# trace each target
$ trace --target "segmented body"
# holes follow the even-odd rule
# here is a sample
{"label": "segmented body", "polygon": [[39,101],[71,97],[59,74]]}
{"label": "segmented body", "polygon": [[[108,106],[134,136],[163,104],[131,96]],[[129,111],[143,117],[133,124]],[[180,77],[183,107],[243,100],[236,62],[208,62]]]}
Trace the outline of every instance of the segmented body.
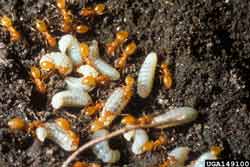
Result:
{"label": "segmented body", "polygon": [[[191,122],[195,120],[198,116],[198,111],[193,108],[189,107],[178,107],[171,110],[166,112],[166,113],[161,114],[153,118],[152,123],[157,123],[164,122],[168,123],[168,125],[166,126],[160,126],[157,128],[163,128],[176,126]],[[168,122],[174,122],[171,124],[169,124],[170,123]]]}
{"label": "segmented body", "polygon": [[[169,162],[170,166],[168,167],[184,167],[184,164],[187,159],[188,159],[188,155],[190,151],[190,148],[186,147],[177,147],[175,148],[171,151],[170,152],[168,155],[170,158],[169,157]],[[174,158],[174,159],[172,162],[171,159]]]}
{"label": "segmented body", "polygon": [[100,58],[99,53],[99,49],[97,41],[93,41],[91,46],[89,48],[89,57],[92,62],[94,67],[101,73],[111,78],[111,80],[118,80],[120,78],[120,74],[117,70],[107,63],[102,59]]}
{"label": "segmented body", "polygon": [[47,138],[53,141],[59,145],[62,148],[67,151],[73,151],[77,149],[78,148],[78,144],[74,142],[74,139],[69,135],[68,131],[65,130],[59,126],[55,123],[44,123],[44,124],[36,129],[36,135],[41,142],[42,140],[42,142]]}
{"label": "segmented body", "polygon": [[56,93],[52,98],[52,99],[51,103],[53,108],[58,109],[62,107],[82,107],[84,106],[92,103],[92,100],[88,93],[84,92],[86,91],[76,90],[66,90]]}
{"label": "segmented body", "polygon": [[210,152],[205,152],[207,153],[204,153],[197,159],[192,167],[205,167],[205,161],[208,160],[216,160],[218,157]]}
{"label": "segmented body", "polygon": [[64,54],[60,52],[53,52],[43,55],[41,59],[40,60],[40,65],[42,69],[46,70],[50,70],[52,69],[47,69],[43,67],[43,64],[48,62],[49,63],[53,64],[55,69],[57,69],[59,72],[60,73],[64,75],[67,75],[71,73],[73,68],[72,62],[70,58]]}
{"label": "segmented body", "polygon": [[152,52],[148,54],[143,63],[141,67],[138,75],[137,86],[137,92],[140,97],[145,98],[149,96],[152,90],[153,85],[154,81],[156,67],[157,63],[157,58],[158,60],[156,53]]}
{"label": "segmented body", "polygon": [[94,68],[89,65],[81,65],[78,69],[77,67],[77,72],[83,76],[85,77],[88,76],[93,76],[95,78],[99,75],[98,71],[94,70],[96,69]]}
{"label": "segmented body", "polygon": [[72,90],[80,90],[88,92],[94,89],[96,87],[92,86],[82,83],[83,77],[78,77],[80,78],[74,77],[67,77],[66,76],[65,81],[67,85],[67,89]]}
{"label": "segmented body", "polygon": [[[117,150],[112,150],[109,145],[107,140],[102,142],[101,142],[97,144],[93,147],[93,151],[96,156],[104,162],[109,163],[114,163],[118,161],[119,161],[120,157],[120,152]],[[102,137],[108,135],[109,132],[105,129],[102,129],[95,132],[92,137],[94,139],[100,137]]]}
{"label": "segmented body", "polygon": [[80,45],[77,39],[73,36],[69,34],[67,35],[62,36],[58,43],[58,46],[61,52],[69,56],[71,59],[74,65],[78,66],[78,65],[82,64],[82,58],[81,54]]}

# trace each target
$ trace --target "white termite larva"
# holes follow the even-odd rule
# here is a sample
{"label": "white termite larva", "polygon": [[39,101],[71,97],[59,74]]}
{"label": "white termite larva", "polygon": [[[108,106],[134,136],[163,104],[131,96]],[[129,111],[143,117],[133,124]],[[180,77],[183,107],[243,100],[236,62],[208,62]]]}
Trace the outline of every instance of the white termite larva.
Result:
{"label": "white termite larva", "polygon": [[125,98],[124,97],[124,89],[121,87],[118,88],[117,87],[111,95],[110,95],[105,104],[103,108],[101,114],[100,112],[100,117],[105,117],[105,112],[114,112],[114,117],[111,119],[109,119],[103,123],[105,124],[103,125],[107,126],[111,124],[114,119],[115,119],[117,115],[119,115],[126,106],[127,105],[129,101]]}
{"label": "white termite larva", "polygon": [[69,56],[71,59],[74,65],[78,66],[78,65],[82,64],[82,60],[80,48],[80,45],[77,39],[73,36],[69,34],[62,36],[58,43],[59,50],[63,53]]}
{"label": "white termite larva", "polygon": [[158,61],[157,54],[154,52],[150,52],[145,59],[141,67],[138,75],[137,84],[137,92],[140,97],[145,98],[149,96],[151,92],[153,85],[154,81],[155,73],[157,62]]}
{"label": "white termite larva", "polygon": [[96,69],[89,65],[80,65],[82,66],[78,67],[76,71],[78,72],[76,73],[78,73],[85,77],[88,76],[93,76],[95,78],[99,75],[98,71],[94,70]]}
{"label": "white termite larva", "polygon": [[38,127],[35,132],[38,139],[42,142],[44,142],[46,138],[47,138],[53,141],[59,145],[62,148],[67,151],[73,151],[77,149],[78,148],[78,144],[74,142],[74,139],[70,136],[68,132],[55,123],[45,123],[41,125],[43,126]]}
{"label": "white termite larva", "polygon": [[52,98],[51,104],[54,109],[58,109],[62,107],[82,107],[84,106],[92,103],[92,100],[88,93],[84,91],[75,89],[77,90],[67,90],[56,93]]}
{"label": "white termite larva", "polygon": [[204,153],[197,159],[193,165],[190,166],[195,167],[205,167],[205,160],[215,160],[219,158],[214,154],[211,152],[206,152]]}
{"label": "white termite larva", "polygon": [[47,69],[43,67],[43,64],[47,62],[48,62],[54,65],[54,68],[58,70],[60,74],[66,75],[70,74],[72,72],[73,66],[72,62],[70,58],[64,54],[60,52],[50,52],[52,53],[48,53],[44,55],[43,55],[39,62],[42,69],[48,70],[52,70],[51,69]]}
{"label": "white termite larva", "polygon": [[88,92],[94,89],[95,88],[94,86],[90,86],[86,84],[82,83],[82,81],[84,77],[78,77],[80,78],[74,77],[66,77],[64,81],[65,81],[67,85],[67,89],[72,90],[76,90],[74,89],[82,90]]}
{"label": "white termite larva", "polygon": [[[106,140],[97,144],[93,147],[93,151],[96,156],[104,162],[107,163],[114,163],[118,161],[119,161],[120,157],[120,152],[117,150],[115,150],[111,149],[109,145],[107,140]],[[105,129],[102,129],[95,132],[92,137],[94,139],[100,137],[102,137],[108,135],[109,132]]]}
{"label": "white termite larva", "polygon": [[[152,123],[155,123],[166,122],[166,125],[163,125],[156,128],[161,128],[172,127],[188,123],[194,121],[198,116],[198,111],[193,108],[189,107],[178,107],[171,110],[159,115],[154,117],[152,121]],[[169,123],[169,122],[174,122],[170,124]]]}
{"label": "white termite larva", "polygon": [[167,156],[173,157],[175,161],[173,163],[172,161],[170,167],[184,167],[184,164],[187,159],[188,159],[188,155],[190,151],[190,148],[188,147],[177,147],[175,148],[167,154],[169,155]]}
{"label": "white termite larva", "polygon": [[97,41],[94,40],[90,46],[89,49],[89,57],[92,62],[93,62],[93,66],[101,73],[104,75],[108,76],[112,80],[118,80],[120,78],[120,74],[117,70],[107,63],[102,59],[100,58],[99,49]]}

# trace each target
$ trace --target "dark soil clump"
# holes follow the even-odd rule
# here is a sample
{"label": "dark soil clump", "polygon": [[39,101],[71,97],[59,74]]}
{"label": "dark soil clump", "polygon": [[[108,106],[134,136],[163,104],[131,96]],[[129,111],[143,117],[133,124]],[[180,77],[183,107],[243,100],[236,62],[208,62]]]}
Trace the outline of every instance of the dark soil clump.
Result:
{"label": "dark soil clump", "polygon": [[[136,94],[124,112],[139,116],[143,113],[161,113],[175,106],[190,106],[196,108],[199,112],[199,118],[193,123],[176,128],[172,128],[164,131],[169,138],[169,142],[165,148],[155,152],[134,156],[130,150],[131,144],[124,141],[120,136],[111,141],[114,148],[119,148],[122,154],[119,163],[111,166],[150,167],[155,166],[165,159],[168,151],[177,146],[185,145],[190,147],[193,153],[189,160],[194,159],[214,145],[223,146],[222,158],[233,159],[250,159],[250,114],[249,110],[250,90],[250,81],[249,77],[250,69],[250,2],[246,0],[227,0],[219,2],[215,0],[178,0],[174,1],[158,0],[110,0],[106,1],[80,0],[68,0],[69,8],[73,11],[75,19],[90,26],[92,31],[84,35],[77,35],[78,40],[89,42],[94,39],[100,41],[101,53],[108,62],[112,63],[121,54],[119,50],[114,58],[107,57],[104,44],[112,40],[117,30],[126,30],[131,33],[129,41],[135,41],[138,45],[138,51],[129,59],[126,69],[122,71],[122,80],[111,84],[106,87],[99,88],[91,93],[94,100],[100,99],[105,100],[114,88],[121,84],[128,73],[136,77],[141,64],[146,54],[153,50],[159,54],[160,62],[168,61],[174,78],[174,87],[168,91],[163,88],[158,66],[153,92],[150,97],[143,101]],[[64,109],[57,111],[53,111],[50,102],[52,95],[66,87],[61,76],[54,74],[47,82],[49,89],[46,95],[38,94],[30,77],[29,70],[32,65],[38,65],[39,59],[41,55],[52,50],[47,45],[43,37],[35,29],[35,18],[44,18],[48,21],[50,32],[59,38],[64,34],[60,32],[61,16],[53,0],[46,1],[30,0],[10,0],[6,1],[0,0],[0,15],[10,15],[14,21],[14,25],[22,34],[22,41],[15,43],[10,41],[9,33],[0,26],[0,167],[7,167],[28,166],[41,167],[45,166],[58,167],[71,154],[59,148],[55,143],[48,141],[41,143],[28,134],[21,132],[13,132],[7,126],[7,121],[16,116],[20,116],[28,121],[37,120],[49,121],[61,116],[70,120],[75,131],[80,134],[82,144],[89,140],[90,136],[84,129],[91,120],[80,113],[80,110]],[[81,6],[91,6],[99,2],[104,2],[108,9],[104,15],[87,19],[79,16],[78,12]],[[90,162],[101,162],[88,150],[77,158]],[[158,131],[150,131],[150,138],[155,139],[161,133]],[[119,122],[119,118],[111,128],[115,130]]]}

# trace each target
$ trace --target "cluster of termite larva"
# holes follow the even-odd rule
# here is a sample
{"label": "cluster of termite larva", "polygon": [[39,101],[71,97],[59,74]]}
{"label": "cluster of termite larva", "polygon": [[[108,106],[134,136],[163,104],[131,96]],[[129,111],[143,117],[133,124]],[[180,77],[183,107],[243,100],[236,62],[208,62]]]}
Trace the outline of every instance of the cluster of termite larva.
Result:
{"label": "cluster of termite larva", "polygon": [[[107,130],[121,114],[133,99],[135,89],[138,95],[143,99],[149,97],[152,91],[154,84],[155,76],[157,73],[158,57],[156,52],[152,52],[148,53],[140,68],[137,79],[137,81],[132,75],[122,76],[119,71],[125,68],[129,58],[136,53],[137,47],[136,43],[132,41],[128,41],[129,33],[126,31],[118,31],[115,36],[115,40],[108,42],[105,46],[107,55],[112,56],[116,54],[120,55],[113,65],[106,62],[102,57],[99,51],[99,44],[97,40],[87,41],[79,41],[72,32],[85,33],[90,29],[87,26],[74,24],[73,16],[70,10],[67,8],[65,0],[57,0],[56,5],[62,16],[62,31],[67,33],[71,32],[73,34],[65,34],[57,42],[56,37],[50,34],[48,27],[44,20],[36,19],[36,29],[43,35],[50,47],[54,47],[53,51],[47,53],[41,56],[39,63],[40,68],[36,66],[31,67],[30,74],[37,91],[45,95],[47,91],[46,78],[55,73],[62,75],[67,86],[65,90],[55,93],[50,101],[53,109],[59,110],[65,107],[74,107],[79,108],[88,116],[93,116],[99,111],[99,115],[95,117],[94,121],[90,123],[90,131],[92,134],[93,142],[100,140],[100,142],[96,142],[92,150],[96,157],[106,163],[114,163],[120,160],[120,151],[110,147],[107,139],[101,141],[101,139],[111,135]],[[156,140],[151,140],[145,129],[150,125],[155,128],[161,129],[178,126],[194,121],[198,116],[198,111],[193,108],[184,106],[185,107],[177,107],[166,112],[158,114],[146,115],[136,118],[132,115],[127,115],[120,121],[126,128],[122,132],[125,139],[133,142],[131,150],[135,155],[141,154],[152,151],[158,150],[168,142],[167,137],[163,134],[159,136]],[[75,151],[79,146],[80,137],[72,129],[69,121],[63,118],[58,118],[53,121],[44,122],[40,121],[34,121],[29,123],[17,117],[12,119],[8,122],[8,126],[14,130],[23,130],[35,136],[42,142],[49,139],[56,143],[63,149],[67,151]],[[182,167],[187,159],[190,148],[184,147],[177,147],[169,153],[168,157],[160,167]],[[121,80],[119,78],[124,78],[124,84],[114,89],[104,103],[102,100],[94,102],[88,92],[93,91],[96,87]],[[9,31],[12,41],[18,41],[21,37],[20,33],[15,29],[10,18],[3,15],[0,19],[0,24]],[[97,4],[96,6],[83,8],[79,13],[82,17],[92,17],[104,14],[105,8],[105,4]],[[169,64],[161,63],[161,70],[163,85],[167,90],[172,88],[173,82],[173,77],[169,68]],[[201,167],[205,159],[216,159],[220,151],[215,146],[211,151],[205,153],[196,161],[191,164],[192,167]],[[76,162],[73,167],[92,166],[99,164],[80,162]],[[122,48],[120,54],[118,48]],[[58,46],[58,51],[54,50]],[[70,75],[74,72],[74,76]]]}

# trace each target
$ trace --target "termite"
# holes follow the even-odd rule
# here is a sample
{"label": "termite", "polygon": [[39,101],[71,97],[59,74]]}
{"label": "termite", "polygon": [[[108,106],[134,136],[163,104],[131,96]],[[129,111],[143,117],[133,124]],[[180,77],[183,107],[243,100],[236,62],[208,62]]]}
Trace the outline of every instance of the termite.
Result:
{"label": "termite", "polygon": [[133,116],[129,114],[130,115],[125,116],[122,120],[121,123],[125,125],[141,125],[150,124],[152,121],[152,116],[148,115],[143,115],[142,117],[136,118]]}
{"label": "termite", "polygon": [[77,90],[89,92],[95,88],[95,85],[84,84],[82,81],[83,79],[83,77],[66,77],[64,81],[65,81],[67,85],[67,89],[72,90]]}
{"label": "termite", "polygon": [[8,125],[10,129],[17,130],[25,130],[27,126],[26,122],[21,118],[20,117],[16,117],[8,121]]}
{"label": "termite", "polygon": [[97,77],[89,76],[83,77],[82,82],[82,83],[90,86],[94,86],[95,87],[97,85],[107,85],[108,82],[109,84],[110,78],[108,76],[102,75],[98,75]]}
{"label": "termite", "polygon": [[86,106],[83,110],[85,114],[85,115],[90,116],[91,116],[102,109],[103,105],[103,103],[101,102],[96,102],[96,103],[92,105]]}
{"label": "termite", "polygon": [[114,90],[114,91],[107,100],[100,114],[100,117],[92,124],[91,129],[93,131],[95,131],[103,127],[109,126],[112,122],[122,111],[127,105],[131,99],[131,98],[133,94],[134,79],[130,76],[127,76],[125,80],[126,85],[122,87],[120,87]]}
{"label": "termite", "polygon": [[[96,144],[93,148],[93,151],[96,156],[104,162],[107,163],[114,163],[118,161],[119,161],[120,157],[120,152],[117,150],[115,150],[111,149],[107,140],[101,142]],[[108,135],[109,133],[106,129],[102,129],[95,132],[92,137],[94,139]]]}
{"label": "termite", "polygon": [[72,24],[73,20],[71,11],[67,10],[66,5],[66,4],[65,0],[57,0],[56,5],[57,3],[57,6],[60,10],[62,17],[63,15],[62,31],[65,32],[70,32],[72,29]]}
{"label": "termite", "polygon": [[[152,122],[153,123],[164,123],[164,122],[168,123],[168,125],[163,125],[156,128],[161,128],[172,127],[185,124],[194,121],[198,116],[198,111],[193,108],[189,107],[178,107],[171,110],[157,116],[153,117]],[[167,122],[173,122],[170,124]]]}
{"label": "termite", "polygon": [[60,74],[65,75],[67,75],[72,72],[73,66],[72,62],[70,58],[64,54],[60,52],[52,52],[44,55],[43,55],[41,59],[40,60],[40,65],[41,69],[46,71],[57,70]]}
{"label": "termite", "polygon": [[120,57],[121,58],[118,58],[115,62],[115,67],[119,69],[123,69],[125,67],[128,57],[135,53],[137,47],[135,43],[134,42],[130,42],[132,43],[129,43],[123,51]]}
{"label": "termite", "polygon": [[145,98],[149,96],[152,90],[153,85],[154,81],[155,73],[157,62],[157,54],[154,52],[152,52],[148,54],[143,63],[141,67],[138,75],[137,84],[137,92],[140,97]]}
{"label": "termite", "polygon": [[36,135],[38,139],[42,142],[44,142],[46,138],[48,138],[56,143],[65,150],[68,151],[73,151],[77,149],[79,145],[79,137],[76,133],[71,130],[71,126],[67,120],[61,118],[61,119],[56,120],[56,122],[49,122],[41,124],[36,130]]}
{"label": "termite", "polygon": [[89,48],[89,55],[86,57],[88,57],[87,61],[88,60],[90,64],[88,65],[92,65],[95,68],[101,73],[106,76],[110,77],[111,80],[118,80],[120,77],[120,73],[114,68],[103,60],[100,56],[99,49],[97,41],[94,40]]}
{"label": "termite", "polygon": [[92,8],[90,7],[84,8],[80,11],[80,15],[84,16],[85,17],[98,15],[102,15],[104,14],[105,6],[105,5],[101,3],[102,4],[98,4]]}
{"label": "termite", "polygon": [[120,31],[116,33],[116,39],[115,37],[114,41],[111,42],[106,45],[106,50],[108,55],[114,55],[115,50],[123,43],[126,41],[129,35],[130,34],[126,31]]}
{"label": "termite", "polygon": [[48,30],[48,28],[45,22],[42,20],[37,19],[36,22],[36,28],[39,32],[43,34],[43,35],[46,39],[50,47],[56,47],[57,42],[56,38],[51,35]]}
{"label": "termite", "polygon": [[6,28],[9,32],[11,37],[11,41],[18,41],[21,39],[21,35],[20,32],[19,32],[15,29],[13,25],[13,21],[7,16],[4,16],[0,17],[0,24]]}
{"label": "termite", "polygon": [[52,98],[52,102],[51,100],[52,107],[55,109],[58,109],[64,107],[82,107],[84,106],[92,103],[92,100],[88,93],[82,90],[67,90],[56,93]]}
{"label": "termite", "polygon": [[67,55],[71,58],[72,61],[75,66],[80,66],[78,65],[82,64],[82,58],[81,54],[80,45],[77,39],[73,36],[69,34],[62,36],[58,43],[59,50],[63,53]]}
{"label": "termite", "polygon": [[162,65],[161,63],[161,68],[163,75],[163,82],[166,89],[170,89],[172,87],[173,81],[172,75],[169,69],[168,64],[164,63]]}
{"label": "termite", "polygon": [[96,163],[89,163],[81,161],[78,161],[74,163],[72,167],[100,167],[102,166]]}
{"label": "termite", "polygon": [[161,146],[167,143],[167,139],[165,135],[161,135],[157,140],[153,141],[149,141],[144,144],[142,149],[146,152],[154,151],[156,150]]}
{"label": "termite", "polygon": [[190,151],[190,148],[186,147],[178,147],[174,148],[171,152],[170,150],[170,153],[168,153],[168,156],[166,160],[161,164],[160,165],[159,167],[184,167],[184,164],[187,159],[188,159],[188,155]]}
{"label": "termite", "polygon": [[89,65],[80,65],[82,66],[78,67],[76,71],[77,71],[77,73],[81,74],[83,76],[90,76],[97,77],[99,74],[98,70],[97,72],[96,69]]}
{"label": "termite", "polygon": [[36,86],[37,91],[43,94],[46,93],[46,85],[42,79],[41,71],[37,68],[38,67],[33,66],[31,68],[31,73],[32,79],[34,83]]}

